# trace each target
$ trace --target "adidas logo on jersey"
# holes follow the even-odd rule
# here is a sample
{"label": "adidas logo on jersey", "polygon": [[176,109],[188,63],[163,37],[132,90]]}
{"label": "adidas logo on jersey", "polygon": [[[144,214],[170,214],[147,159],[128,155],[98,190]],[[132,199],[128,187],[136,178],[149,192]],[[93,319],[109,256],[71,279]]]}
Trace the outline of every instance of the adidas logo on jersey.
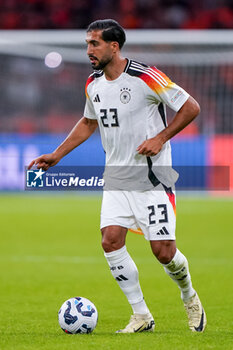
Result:
{"label": "adidas logo on jersey", "polygon": [[159,232],[157,232],[157,235],[169,235],[169,233],[165,226],[163,228],[162,226],[162,230],[161,228]]}
{"label": "adidas logo on jersey", "polygon": [[97,93],[93,101],[94,102],[100,102],[100,99],[98,94]]}

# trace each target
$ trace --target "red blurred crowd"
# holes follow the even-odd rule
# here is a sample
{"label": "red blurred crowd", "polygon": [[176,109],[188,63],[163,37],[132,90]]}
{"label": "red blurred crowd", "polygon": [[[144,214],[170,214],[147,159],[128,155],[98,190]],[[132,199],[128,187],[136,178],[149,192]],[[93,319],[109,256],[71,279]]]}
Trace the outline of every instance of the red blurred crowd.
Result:
{"label": "red blurred crowd", "polygon": [[89,23],[97,19],[106,18],[113,18],[117,20],[126,28],[156,28],[167,29],[171,28],[178,29],[233,29],[233,0],[131,0],[58,0],[0,0],[0,29],[82,29],[87,27]]}

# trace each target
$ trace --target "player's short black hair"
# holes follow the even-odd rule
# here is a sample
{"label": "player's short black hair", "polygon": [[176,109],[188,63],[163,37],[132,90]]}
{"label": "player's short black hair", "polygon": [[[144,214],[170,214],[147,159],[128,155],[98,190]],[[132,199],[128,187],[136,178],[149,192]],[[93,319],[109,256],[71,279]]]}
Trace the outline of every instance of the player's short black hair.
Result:
{"label": "player's short black hair", "polygon": [[124,30],[118,22],[112,19],[105,19],[103,20],[97,20],[93,22],[88,26],[87,31],[88,32],[96,30],[102,30],[102,39],[107,42],[115,41],[118,42],[120,50],[122,48],[125,42],[126,38],[125,32]]}

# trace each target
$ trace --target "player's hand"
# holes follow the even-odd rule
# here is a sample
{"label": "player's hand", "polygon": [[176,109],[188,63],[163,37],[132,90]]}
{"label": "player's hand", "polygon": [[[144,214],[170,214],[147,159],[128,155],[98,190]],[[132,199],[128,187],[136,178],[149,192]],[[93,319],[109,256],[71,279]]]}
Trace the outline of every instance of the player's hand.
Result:
{"label": "player's hand", "polygon": [[34,165],[37,166],[37,169],[41,169],[40,168],[45,171],[49,169],[51,167],[55,165],[59,162],[59,159],[53,154],[55,153],[49,153],[51,154],[46,154],[42,155],[31,161],[32,162],[28,165],[28,169],[32,169],[30,168]]}
{"label": "player's hand", "polygon": [[158,135],[153,138],[146,140],[140,145],[137,148],[137,152],[140,154],[148,156],[154,156],[158,154],[161,150],[163,146],[164,142],[162,137],[159,135]]}

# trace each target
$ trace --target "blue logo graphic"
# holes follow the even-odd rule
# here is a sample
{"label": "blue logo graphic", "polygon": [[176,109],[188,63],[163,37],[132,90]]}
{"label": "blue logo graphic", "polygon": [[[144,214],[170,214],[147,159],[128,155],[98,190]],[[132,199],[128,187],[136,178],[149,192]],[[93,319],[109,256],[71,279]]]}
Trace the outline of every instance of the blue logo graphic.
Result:
{"label": "blue logo graphic", "polygon": [[97,191],[103,189],[104,183],[103,177],[104,167],[94,166],[56,166],[46,171],[34,169],[29,170],[25,168],[25,190],[32,191],[45,191],[68,190],[75,190],[88,191],[93,190]]}
{"label": "blue logo graphic", "polygon": [[26,187],[33,188],[39,188],[44,186],[43,178],[43,174],[46,172],[41,169],[37,170],[27,170],[26,185]]}

